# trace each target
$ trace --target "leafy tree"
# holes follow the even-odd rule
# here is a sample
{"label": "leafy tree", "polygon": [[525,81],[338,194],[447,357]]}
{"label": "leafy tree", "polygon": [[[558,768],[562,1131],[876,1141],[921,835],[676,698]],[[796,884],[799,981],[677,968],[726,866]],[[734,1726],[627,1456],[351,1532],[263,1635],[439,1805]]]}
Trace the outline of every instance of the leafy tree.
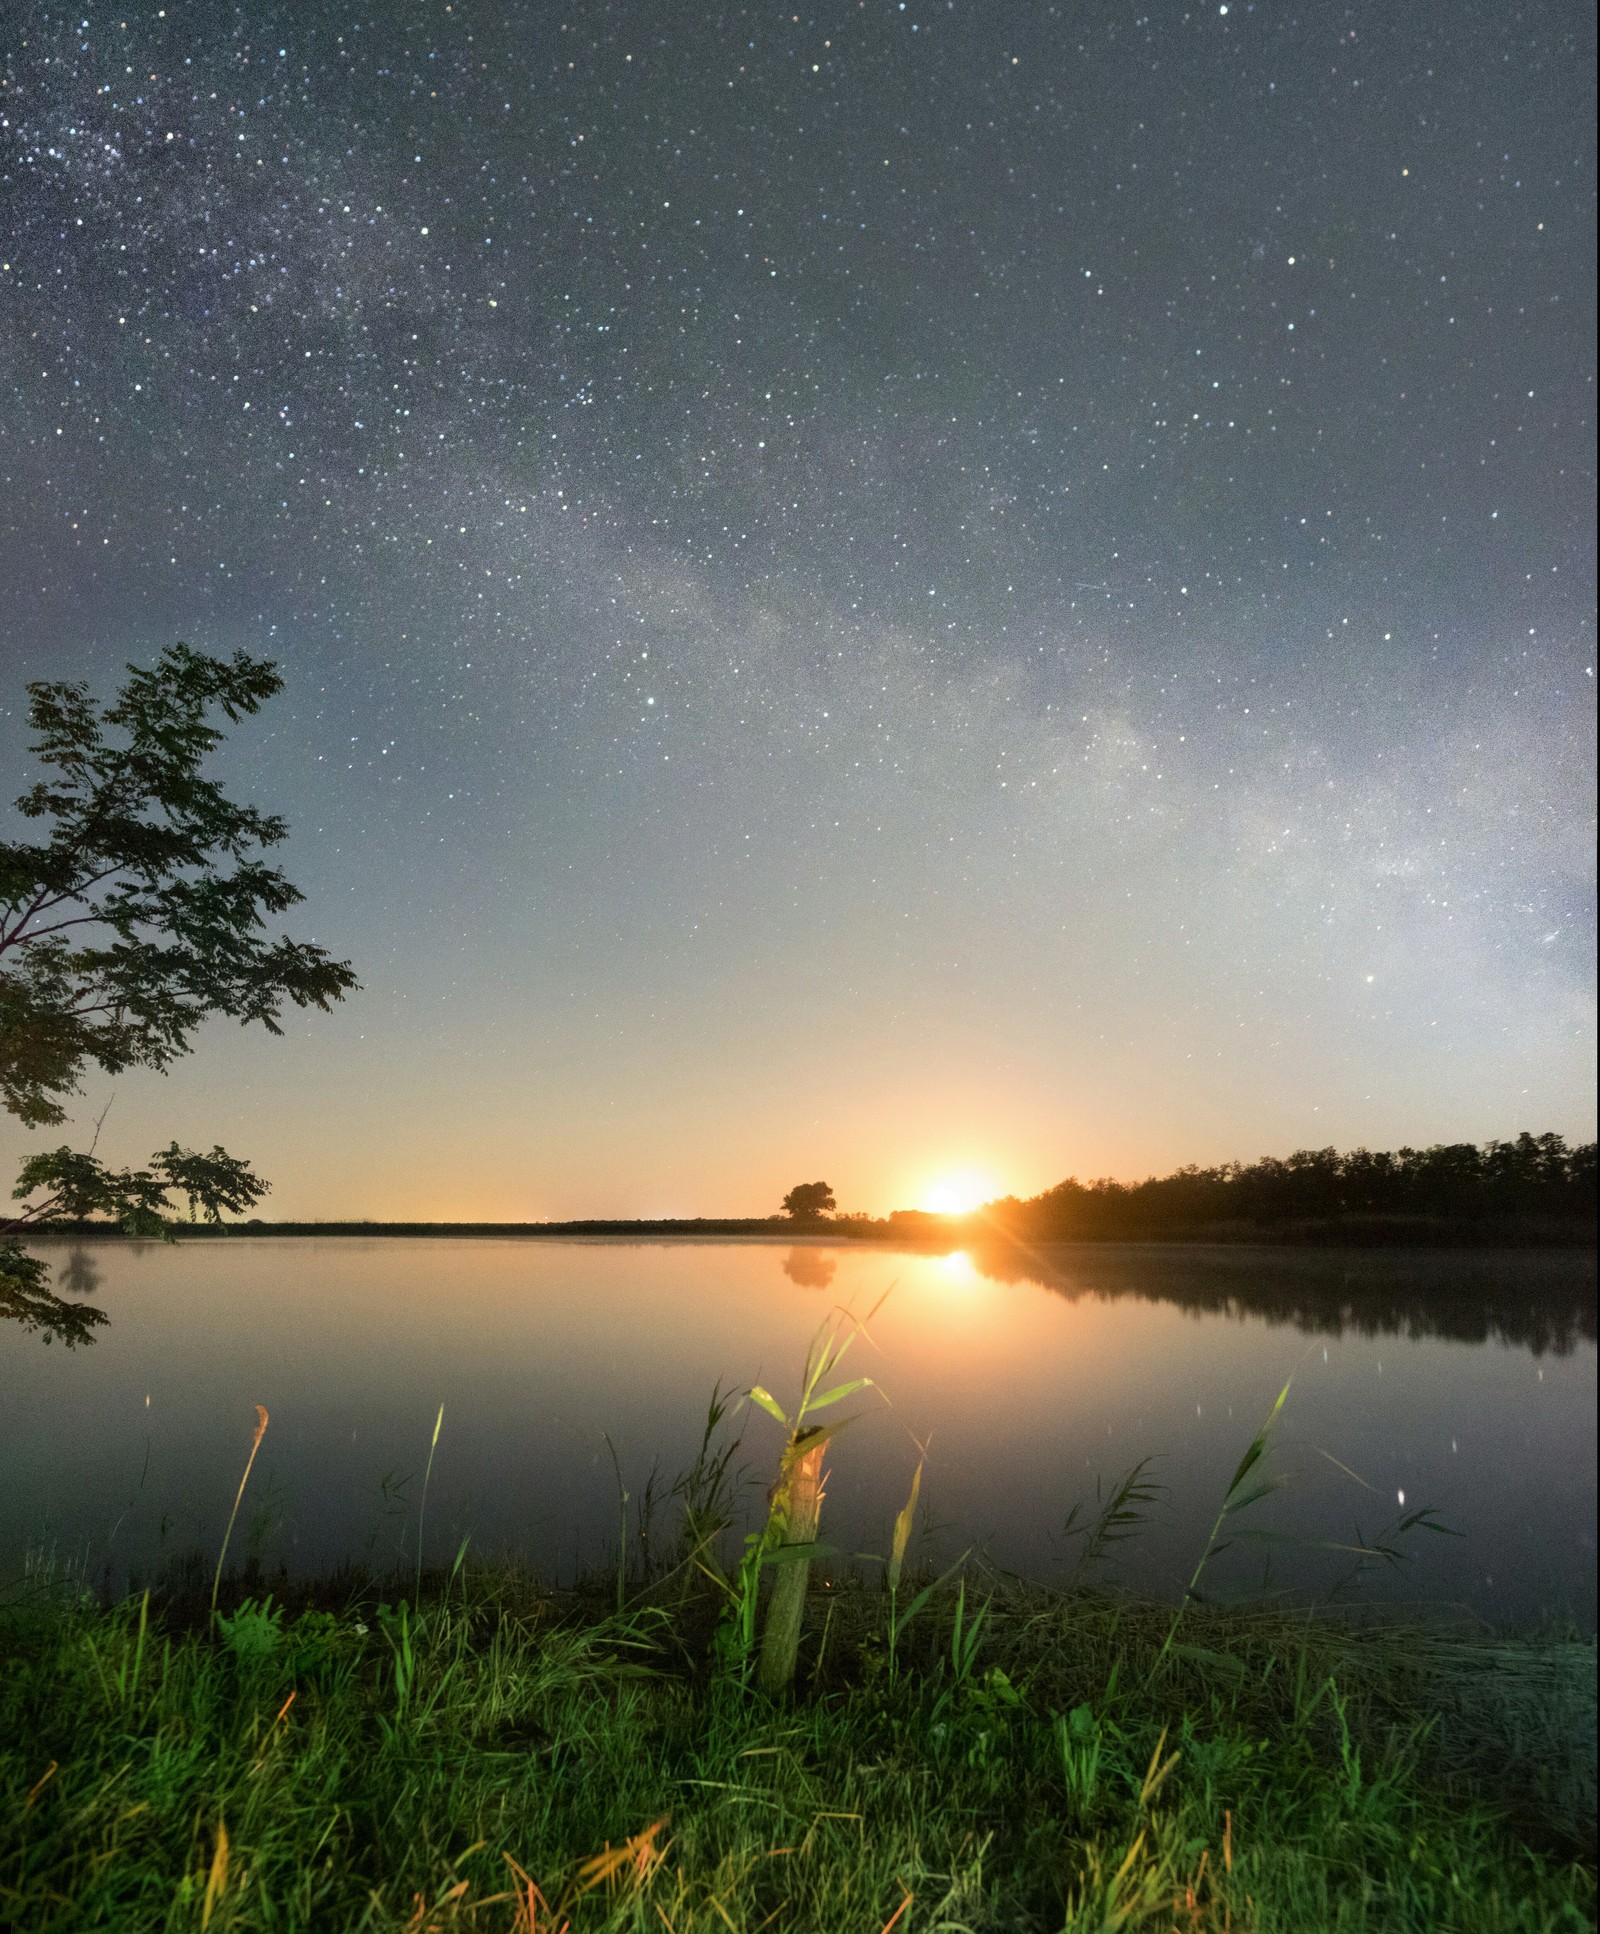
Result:
{"label": "leafy tree", "polygon": [[826,1182],[819,1181],[797,1185],[783,1198],[782,1207],[793,1220],[811,1220],[834,1210],[836,1206],[834,1192]]}
{"label": "leafy tree", "polygon": [[[225,735],[210,717],[237,722],[282,688],[274,664],[239,653],[225,661],[178,643],[147,670],[133,666],[114,704],[98,712],[84,684],[40,681],[28,685],[34,754],[46,774],[15,803],[24,818],[45,823],[44,838],[0,843],[0,1101],[28,1127],[58,1125],[87,1065],[114,1074],[135,1066],[163,1069],[189,1050],[193,1031],[210,1015],[225,1015],[278,1032],[283,1001],[324,1010],[359,985],[351,968],[314,944],[267,934],[266,922],[304,897],[262,854],[287,836],[283,819],[234,802],[200,768]],[[169,1233],[169,1190],[212,1221],[254,1205],[268,1187],[221,1147],[204,1156],[172,1144],[140,1171],[111,1171],[94,1156],[63,1147],[26,1162],[13,1197],[32,1203],[0,1231],[0,1313],[70,1343],[86,1340],[102,1313],[64,1303],[49,1290],[47,1266],[24,1253],[14,1231],[61,1217],[110,1215],[129,1233]]]}
{"label": "leafy tree", "polygon": [[1332,1229],[1350,1218],[1389,1219],[1392,1226],[1458,1223],[1465,1231],[1501,1219],[1529,1216],[1557,1221],[1576,1231],[1595,1217],[1595,1145],[1569,1147],[1560,1135],[1523,1133],[1514,1141],[1377,1151],[1300,1150],[1285,1158],[1209,1168],[1185,1167],[1168,1176],[1127,1184],[1104,1179],[1086,1185],[1072,1177],[1030,1201],[990,1204],[989,1219],[1032,1240],[1191,1236],[1222,1227]]}

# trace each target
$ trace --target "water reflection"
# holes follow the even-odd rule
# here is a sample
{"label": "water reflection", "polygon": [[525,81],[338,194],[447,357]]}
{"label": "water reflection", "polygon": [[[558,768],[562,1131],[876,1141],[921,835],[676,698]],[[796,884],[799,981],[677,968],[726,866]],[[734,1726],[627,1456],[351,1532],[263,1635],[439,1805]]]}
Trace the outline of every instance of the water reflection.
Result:
{"label": "water reflection", "polygon": [[838,1267],[836,1260],[824,1250],[796,1246],[783,1259],[782,1266],[783,1274],[791,1281],[804,1288],[827,1289],[833,1281]]}
{"label": "water reflection", "polygon": [[55,1286],[57,1291],[84,1296],[92,1294],[102,1286],[102,1275],[95,1265],[87,1248],[81,1244],[74,1244],[68,1251],[64,1260],[56,1266]]}
{"label": "water reflection", "polygon": [[956,1253],[969,1269],[998,1284],[1035,1284],[1070,1302],[1086,1297],[1171,1303],[1190,1311],[1290,1325],[1310,1334],[1439,1338],[1467,1343],[1504,1342],[1542,1354],[1568,1355],[1579,1343],[1596,1341],[1596,1265],[1586,1252],[1357,1252],[1151,1245],[1033,1247],[998,1241]]}
{"label": "water reflection", "polygon": [[[1261,1508],[1272,1535],[1343,1540],[1398,1499],[1438,1507],[1461,1539],[1430,1539],[1392,1589],[1510,1619],[1560,1609],[1590,1625],[1594,1609],[1594,1262],[1582,1254],[1075,1245],[1033,1251],[973,1242],[944,1253],[856,1241],[626,1242],[348,1238],[51,1246],[61,1278],[92,1282],[116,1318],[94,1347],[67,1355],[0,1328],[0,1585],[32,1549],[146,1572],[185,1550],[217,1553],[259,1402],[273,1417],[233,1547],[299,1571],[414,1554],[420,1481],[439,1404],[447,1407],[429,1492],[427,1542],[450,1556],[462,1536],[566,1578],[613,1551],[618,1516],[610,1441],[632,1494],[694,1461],[710,1392],[764,1383],[787,1404],[816,1326],[834,1305],[878,1310],[852,1364],[889,1402],[864,1398],[835,1466],[827,1510],[841,1550],[878,1551],[930,1440],[924,1499],[951,1556],[969,1543],[1023,1574],[1050,1578],[1073,1560],[1060,1531],[1073,1505],[1147,1456],[1167,1488],[1163,1509],[1118,1558],[1124,1582],[1168,1596],[1181,1590],[1244,1445],[1287,1378],[1295,1383],[1273,1445],[1289,1483]],[[735,1421],[749,1462],[748,1508],[758,1508],[782,1432],[750,1410]],[[1273,1543],[1274,1577],[1316,1591],[1325,1565]],[[1219,1563],[1222,1584],[1257,1589],[1243,1544]]]}

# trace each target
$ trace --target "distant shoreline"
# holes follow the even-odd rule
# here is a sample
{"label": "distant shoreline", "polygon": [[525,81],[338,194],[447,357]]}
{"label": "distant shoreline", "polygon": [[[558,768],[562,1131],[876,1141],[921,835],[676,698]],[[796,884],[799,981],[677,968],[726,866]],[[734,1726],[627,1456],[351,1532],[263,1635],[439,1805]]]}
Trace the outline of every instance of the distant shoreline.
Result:
{"label": "distant shoreline", "polygon": [[[733,1218],[583,1219],[559,1222],[448,1222],[349,1220],[178,1224],[172,1230],[176,1239],[375,1237],[406,1239],[728,1239],[878,1244],[948,1251],[972,1246],[1029,1247],[1016,1234],[974,1218],[947,1218],[919,1212],[902,1212],[885,1221],[792,1221],[786,1217]],[[1078,1237],[1066,1232],[1032,1239],[1039,1244],[1108,1247],[1207,1245],[1238,1247],[1593,1249],[1597,1236],[1593,1222],[1560,1218],[1445,1218],[1353,1217],[1259,1226],[1234,1224]],[[150,1241],[158,1238],[128,1236],[118,1227],[108,1223],[58,1221],[21,1233],[25,1239]]]}

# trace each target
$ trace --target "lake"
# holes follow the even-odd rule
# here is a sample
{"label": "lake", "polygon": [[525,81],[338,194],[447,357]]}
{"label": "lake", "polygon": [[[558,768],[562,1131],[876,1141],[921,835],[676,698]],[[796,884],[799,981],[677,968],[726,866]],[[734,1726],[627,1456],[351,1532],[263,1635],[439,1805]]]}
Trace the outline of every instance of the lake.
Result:
{"label": "lake", "polygon": [[[832,1448],[823,1535],[849,1553],[883,1552],[923,1445],[925,1556],[951,1558],[971,1544],[1000,1565],[1045,1580],[1065,1577],[1079,1548],[1062,1534],[1069,1510],[1144,1456],[1167,1490],[1146,1528],[1113,1551],[1112,1581],[1175,1597],[1194,1566],[1236,1463],[1287,1380],[1269,1468],[1283,1485],[1240,1522],[1269,1536],[1238,1540],[1207,1574],[1206,1590],[1280,1589],[1470,1609],[1488,1620],[1528,1622],[1553,1612],[1595,1629],[1596,1375],[1594,1257],[1580,1252],[1372,1252],[1154,1245],[1074,1245],[937,1255],[848,1242],[263,1237],[160,1244],[38,1242],[65,1282],[111,1317],[95,1345],[72,1354],[0,1325],[0,1575],[43,1560],[118,1582],[199,1549],[213,1562],[261,1402],[271,1415],[232,1549],[304,1573],[347,1559],[413,1560],[421,1477],[439,1405],[445,1408],[426,1506],[427,1558],[446,1562],[467,1534],[483,1555],[513,1555],[562,1578],[614,1558],[619,1507],[608,1439],[636,1501],[653,1467],[667,1481],[694,1458],[711,1392],[763,1383],[788,1404],[811,1336],[834,1307],[881,1308],[845,1364],[876,1383],[836,1410],[855,1419]],[[1397,1547],[1408,1557],[1348,1579],[1351,1555],[1318,1546],[1361,1544],[1424,1505],[1461,1536],[1414,1530]],[[750,1407],[738,1419],[754,1514],[781,1447],[778,1425]]]}

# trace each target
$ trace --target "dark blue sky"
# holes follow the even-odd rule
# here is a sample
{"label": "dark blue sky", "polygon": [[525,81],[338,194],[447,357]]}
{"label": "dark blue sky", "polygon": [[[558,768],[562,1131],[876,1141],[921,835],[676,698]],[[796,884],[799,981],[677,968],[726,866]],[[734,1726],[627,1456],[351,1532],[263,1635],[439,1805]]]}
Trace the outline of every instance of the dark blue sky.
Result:
{"label": "dark blue sky", "polygon": [[229,749],[237,783],[293,822],[285,864],[311,897],[300,926],[355,959],[368,991],[279,1044],[217,1030],[174,1077],[123,1080],[115,1114],[126,1139],[224,1139],[275,1178],[278,1213],[521,1214],[767,1208],[799,1174],[826,1173],[846,1206],[892,1207],[953,1166],[1015,1188],[1302,1146],[1593,1132],[1594,46],[1589,14],[1566,6],[1131,8],[872,3],[810,12],[460,4],[15,10],[0,96],[0,636],[5,765],[23,777],[22,679],[115,674],[171,639],[276,656],[289,688]]}

